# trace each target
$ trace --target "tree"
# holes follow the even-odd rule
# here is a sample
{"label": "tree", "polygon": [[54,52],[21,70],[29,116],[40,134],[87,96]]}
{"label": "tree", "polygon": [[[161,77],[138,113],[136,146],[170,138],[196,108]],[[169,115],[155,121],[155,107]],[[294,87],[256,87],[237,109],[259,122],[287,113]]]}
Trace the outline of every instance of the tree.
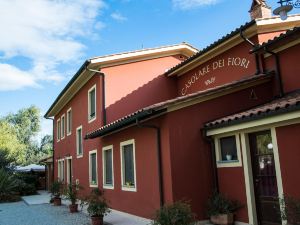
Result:
{"label": "tree", "polygon": [[26,145],[30,145],[32,141],[32,139],[40,130],[40,110],[35,106],[30,106],[29,108],[25,108],[20,110],[15,114],[10,113],[10,114],[3,119],[6,121],[14,127],[19,141]]}
{"label": "tree", "polygon": [[13,126],[11,126],[8,122],[4,121],[0,121],[0,147],[1,155],[6,158],[5,159],[9,160],[10,159],[14,159],[15,163],[18,164],[23,164],[25,161],[25,152],[26,146],[22,143],[19,140],[16,132]]}

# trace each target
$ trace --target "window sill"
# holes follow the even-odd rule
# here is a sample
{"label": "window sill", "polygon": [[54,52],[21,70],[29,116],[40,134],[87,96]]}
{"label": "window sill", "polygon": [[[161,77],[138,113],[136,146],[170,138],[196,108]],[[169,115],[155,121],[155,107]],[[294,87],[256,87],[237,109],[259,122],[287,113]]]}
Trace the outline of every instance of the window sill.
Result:
{"label": "window sill", "polygon": [[223,161],[218,161],[217,164],[217,168],[230,167],[241,167],[242,165],[241,161],[239,160],[225,160]]}
{"label": "window sill", "polygon": [[136,192],[137,191],[136,187],[134,187],[122,186],[122,190],[125,191]]}
{"label": "window sill", "polygon": [[77,155],[77,158],[83,158],[83,154],[79,154],[81,155]]}
{"label": "window sill", "polygon": [[98,186],[98,184],[90,184],[89,186],[93,188],[97,188]]}
{"label": "window sill", "polygon": [[103,185],[104,190],[105,189],[109,189],[113,190],[114,188],[114,186],[112,185]]}
{"label": "window sill", "polygon": [[67,136],[69,136],[73,133],[69,132],[71,133],[67,133]]}
{"label": "window sill", "polygon": [[92,117],[89,117],[88,119],[88,123],[90,123],[96,120],[96,116]]}

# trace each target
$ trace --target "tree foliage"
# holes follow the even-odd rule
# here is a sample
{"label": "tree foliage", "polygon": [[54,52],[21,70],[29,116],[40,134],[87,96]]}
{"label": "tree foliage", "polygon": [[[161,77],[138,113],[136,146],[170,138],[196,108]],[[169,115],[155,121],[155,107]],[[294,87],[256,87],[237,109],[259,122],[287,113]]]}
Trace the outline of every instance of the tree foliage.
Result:
{"label": "tree foliage", "polygon": [[33,163],[38,163],[41,159],[51,155],[52,149],[52,136],[48,135],[44,136],[39,142],[37,138],[37,135],[40,130],[40,110],[35,106],[31,106],[28,108],[21,109],[16,113],[11,113],[4,117],[0,119],[0,156],[5,156],[5,160],[13,159],[13,164],[20,165],[27,165]]}

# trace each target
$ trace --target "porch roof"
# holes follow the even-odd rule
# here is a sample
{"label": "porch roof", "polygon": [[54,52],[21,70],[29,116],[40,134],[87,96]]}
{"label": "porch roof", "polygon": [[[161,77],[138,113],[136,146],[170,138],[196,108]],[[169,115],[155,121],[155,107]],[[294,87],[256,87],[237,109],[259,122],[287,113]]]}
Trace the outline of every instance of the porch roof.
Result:
{"label": "porch roof", "polygon": [[87,133],[85,137],[87,139],[91,139],[109,134],[134,124],[139,121],[151,118],[155,116],[161,115],[167,112],[169,107],[188,102],[193,100],[215,95],[222,93],[226,93],[226,91],[233,90],[236,88],[247,87],[250,85],[256,85],[260,82],[266,82],[270,80],[273,74],[273,73],[256,75],[238,80],[208,89],[200,91],[190,94],[165,101],[148,106],[137,111],[112,122],[94,131]]}
{"label": "porch roof", "polygon": [[300,110],[300,89],[290,93],[281,98],[275,99],[272,101],[257,107],[238,113],[231,115],[212,121],[205,124],[205,129],[209,130],[217,128],[225,127],[241,123],[255,120],[263,118],[277,115],[289,112]]}

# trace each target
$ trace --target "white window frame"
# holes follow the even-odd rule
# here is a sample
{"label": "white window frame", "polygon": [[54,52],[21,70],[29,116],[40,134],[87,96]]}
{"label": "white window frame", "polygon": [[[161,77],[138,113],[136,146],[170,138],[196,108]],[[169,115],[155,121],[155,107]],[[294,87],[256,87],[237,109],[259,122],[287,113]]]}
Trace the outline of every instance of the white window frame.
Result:
{"label": "white window frame", "polygon": [[[83,150],[84,152],[83,145],[83,138],[82,136],[83,132],[82,125],[76,128],[76,152],[77,158],[82,158],[83,156]],[[81,143],[82,147],[81,145],[82,151],[80,155],[79,153],[79,147],[78,130],[81,129]]]}
{"label": "white window frame", "polygon": [[60,119],[61,118],[57,119],[57,127],[56,132],[57,142],[59,142],[61,137],[61,124]]}
{"label": "white window frame", "polygon": [[[72,113],[72,108],[69,108],[67,111],[66,115],[67,121],[66,125],[68,126],[66,126],[67,136],[68,136],[72,134],[72,116],[73,118]],[[71,118],[70,120],[69,116],[69,112],[70,112]],[[69,129],[70,126],[70,131]]]}
{"label": "white window frame", "polygon": [[[58,179],[63,182],[64,182],[65,178],[65,174],[64,171],[65,173],[65,168],[64,159],[59,159],[58,162]],[[63,163],[63,171],[61,171],[61,163]],[[62,180],[61,173],[63,177],[63,178]]]}
{"label": "white window frame", "polygon": [[65,127],[66,123],[66,118],[64,113],[61,117],[61,140],[65,138],[65,129],[66,131]]}
{"label": "white window frame", "polygon": [[67,184],[71,184],[69,183],[70,177],[71,179],[71,183],[72,181],[72,176],[71,178],[70,176],[69,165],[69,161],[70,159],[72,163],[70,164],[72,165],[71,169],[71,171],[72,169],[71,174],[73,174],[73,167],[72,156],[67,157],[65,158],[66,160],[66,164],[65,162],[66,166],[66,173],[67,171],[66,182]]}
{"label": "white window frame", "polygon": [[[92,86],[88,91],[88,123],[90,123],[94,121],[95,119],[96,121],[97,113],[97,95],[96,84]],[[90,91],[91,93],[94,89],[95,91],[95,115],[94,117],[90,117],[90,112],[91,108],[89,107],[91,107],[90,102]]]}
{"label": "white window frame", "polygon": [[[121,167],[121,182],[122,190],[125,191],[130,191],[135,192],[137,191],[137,187],[136,170],[137,170],[136,166],[135,149],[135,140],[133,139],[129,139],[131,140],[124,141],[120,143],[120,149]],[[133,187],[131,187],[124,185],[124,167],[123,150],[123,146],[129,145],[132,144],[133,146],[133,156],[134,172],[134,176],[135,186]]]}
{"label": "white window frame", "polygon": [[[241,167],[242,165],[241,150],[240,137],[238,133],[234,133],[230,134],[222,135],[214,137],[215,149],[216,156],[216,160],[217,168],[234,167]],[[237,160],[227,161],[222,161],[222,157],[220,139],[223,138],[230,137],[233,136],[235,137],[237,154]]]}
{"label": "white window frame", "polygon": [[[114,163],[113,156],[113,145],[108,145],[110,146],[106,146],[102,148],[102,157],[103,173],[103,188],[106,189],[114,189],[114,165],[113,161]],[[106,184],[105,181],[105,176],[106,172],[105,170],[106,166],[104,165],[106,165],[105,158],[105,151],[107,151],[110,150],[112,151],[112,184]]]}
{"label": "white window frame", "polygon": [[[92,187],[98,187],[98,165],[97,160],[98,162],[97,157],[97,150],[91,150],[93,151],[89,151],[89,186]],[[91,160],[91,156],[92,154],[96,154],[96,184],[92,184],[92,173]]]}

